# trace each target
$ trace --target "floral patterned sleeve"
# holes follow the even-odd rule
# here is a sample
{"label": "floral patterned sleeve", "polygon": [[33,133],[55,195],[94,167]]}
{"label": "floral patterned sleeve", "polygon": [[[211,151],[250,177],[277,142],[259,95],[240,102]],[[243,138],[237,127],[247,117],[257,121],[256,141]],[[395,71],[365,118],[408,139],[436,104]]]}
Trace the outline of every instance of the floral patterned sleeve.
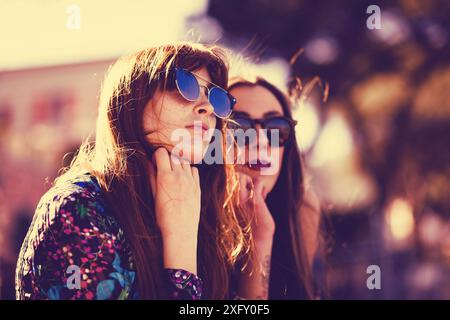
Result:
{"label": "floral patterned sleeve", "polygon": [[[107,214],[103,203],[99,199],[99,186],[91,182],[76,182],[76,188],[68,192],[56,189],[43,196],[36,210],[34,218],[21,249],[16,272],[16,294],[18,299],[139,299],[135,286],[136,275],[132,256],[125,238],[115,219]],[[167,269],[167,289],[171,299],[201,299],[202,282],[196,275],[184,270]]]}

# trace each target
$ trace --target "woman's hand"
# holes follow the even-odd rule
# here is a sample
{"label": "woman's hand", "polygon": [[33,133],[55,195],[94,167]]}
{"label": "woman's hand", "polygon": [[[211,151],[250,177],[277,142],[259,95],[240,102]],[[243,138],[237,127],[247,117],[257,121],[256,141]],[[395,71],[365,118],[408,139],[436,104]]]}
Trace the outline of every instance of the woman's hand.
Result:
{"label": "woman's hand", "polygon": [[275,223],[271,213],[269,210],[265,201],[268,191],[266,187],[258,177],[252,179],[251,177],[243,173],[239,173],[240,193],[239,191],[240,204],[244,209],[249,211],[254,214],[254,217],[252,225],[252,232],[255,242],[262,242],[272,240],[275,230]]}
{"label": "woman's hand", "polygon": [[155,206],[155,212],[158,225],[161,231],[163,242],[164,265],[166,268],[181,269],[196,273],[197,238],[201,203],[201,195],[198,168],[192,167],[189,162],[183,159],[171,157],[165,148],[158,148],[154,153],[153,163],[149,163],[150,180]]}
{"label": "woman's hand", "polygon": [[257,178],[253,179],[245,174],[239,173],[240,191],[240,205],[245,210],[250,210],[253,215],[252,226],[252,234],[255,246],[255,260],[250,262],[249,266],[241,275],[239,283],[239,295],[244,298],[249,299],[268,299],[269,295],[269,283],[273,237],[275,230],[275,223],[271,213],[268,208],[265,201],[268,191],[262,182]]}

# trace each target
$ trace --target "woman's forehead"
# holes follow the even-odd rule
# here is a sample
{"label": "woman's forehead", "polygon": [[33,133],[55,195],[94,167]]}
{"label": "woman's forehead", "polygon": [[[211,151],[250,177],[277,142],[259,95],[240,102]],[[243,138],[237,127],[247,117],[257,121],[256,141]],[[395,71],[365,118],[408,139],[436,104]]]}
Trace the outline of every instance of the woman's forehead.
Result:
{"label": "woman's forehead", "polygon": [[231,90],[231,94],[238,100],[234,108],[235,111],[243,111],[249,113],[253,117],[262,117],[266,113],[272,111],[276,111],[282,114],[283,112],[282,108],[279,102],[273,94],[267,89],[259,85],[254,86],[239,86]]}
{"label": "woman's forehead", "polygon": [[197,76],[202,80],[204,80],[211,83],[212,81],[209,73],[206,67],[202,67],[198,69],[197,69],[191,72],[193,73]]}

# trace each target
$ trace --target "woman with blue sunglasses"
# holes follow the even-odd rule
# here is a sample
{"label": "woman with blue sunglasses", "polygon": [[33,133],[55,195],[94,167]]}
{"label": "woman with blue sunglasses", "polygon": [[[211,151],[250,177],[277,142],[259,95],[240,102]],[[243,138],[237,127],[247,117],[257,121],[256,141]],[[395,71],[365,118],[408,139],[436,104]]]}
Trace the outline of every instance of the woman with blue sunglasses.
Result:
{"label": "woman with blue sunglasses", "polygon": [[[227,119],[236,101],[226,90],[228,73],[223,50],[215,46],[184,43],[150,48],[120,59],[109,69],[102,86],[96,126],[95,142],[85,141],[71,165],[55,182],[53,186],[40,200],[34,218],[22,247],[16,270],[16,291],[18,299],[216,299],[231,298],[228,288],[230,271],[237,260],[250,259],[252,230],[245,229],[249,223],[244,216],[240,216],[233,204],[237,196],[236,177],[232,165],[196,163],[204,156],[210,143],[209,128],[224,132]],[[191,133],[192,142],[200,137],[201,143],[186,143],[174,153],[176,144],[172,133],[180,131]],[[250,298],[259,296],[258,285],[248,281],[243,285]]]}

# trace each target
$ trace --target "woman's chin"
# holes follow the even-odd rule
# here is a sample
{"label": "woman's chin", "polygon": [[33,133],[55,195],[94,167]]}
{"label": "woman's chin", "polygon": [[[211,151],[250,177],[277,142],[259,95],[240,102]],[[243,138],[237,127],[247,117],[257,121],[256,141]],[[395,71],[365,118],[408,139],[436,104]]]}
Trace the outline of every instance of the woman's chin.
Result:
{"label": "woman's chin", "polygon": [[239,172],[247,175],[253,178],[255,178],[259,176],[260,174],[260,172],[252,170],[246,165],[244,164],[239,164],[235,166],[237,172]]}
{"label": "woman's chin", "polygon": [[206,148],[201,148],[196,147],[198,148],[184,149],[180,149],[178,153],[175,155],[191,163],[192,164],[199,164],[203,162],[203,159],[206,152]]}

